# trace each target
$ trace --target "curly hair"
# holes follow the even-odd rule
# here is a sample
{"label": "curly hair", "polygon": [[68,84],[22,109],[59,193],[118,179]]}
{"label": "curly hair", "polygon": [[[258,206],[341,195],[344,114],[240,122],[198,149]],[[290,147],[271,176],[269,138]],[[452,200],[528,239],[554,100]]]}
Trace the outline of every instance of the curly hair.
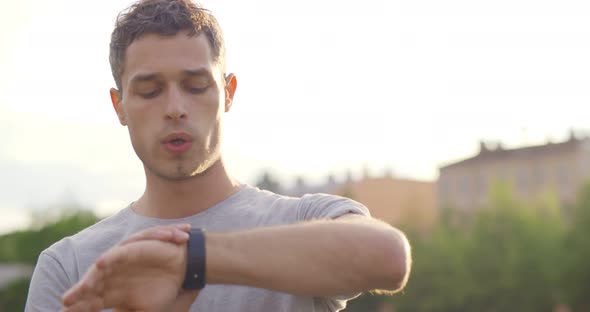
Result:
{"label": "curly hair", "polygon": [[212,61],[220,66],[225,72],[225,48],[221,29],[215,17],[207,10],[189,0],[140,0],[118,15],[111,37],[109,58],[113,77],[118,89],[122,91],[121,77],[124,71],[126,51],[130,44],[145,34],[157,34],[167,36],[175,36],[179,31],[188,30],[189,37],[204,34],[209,42],[212,53]]}

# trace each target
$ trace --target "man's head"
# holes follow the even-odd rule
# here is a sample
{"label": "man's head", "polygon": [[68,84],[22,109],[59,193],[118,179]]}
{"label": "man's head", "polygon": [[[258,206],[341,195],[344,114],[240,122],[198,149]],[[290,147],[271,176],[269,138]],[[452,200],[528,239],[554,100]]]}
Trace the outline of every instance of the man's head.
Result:
{"label": "man's head", "polygon": [[221,29],[215,17],[208,11],[189,0],[144,0],[137,2],[126,10],[120,13],[117,18],[115,28],[111,35],[110,52],[110,58],[111,70],[118,89],[122,91],[121,77],[124,72],[127,48],[136,40],[147,34],[158,34],[164,36],[170,36],[175,35],[181,31],[188,31],[190,36],[205,35],[211,49],[212,62],[217,64],[225,73],[225,47]]}
{"label": "man's head", "polygon": [[220,147],[222,114],[230,109],[237,82],[233,74],[225,75],[225,60],[222,36],[217,22],[209,12],[186,0],[144,0],[135,4],[125,13],[119,15],[112,37],[110,61],[117,88],[111,90],[111,99],[121,124],[127,126],[135,152],[142,161],[148,173],[169,180],[182,180],[203,173],[220,159]]}

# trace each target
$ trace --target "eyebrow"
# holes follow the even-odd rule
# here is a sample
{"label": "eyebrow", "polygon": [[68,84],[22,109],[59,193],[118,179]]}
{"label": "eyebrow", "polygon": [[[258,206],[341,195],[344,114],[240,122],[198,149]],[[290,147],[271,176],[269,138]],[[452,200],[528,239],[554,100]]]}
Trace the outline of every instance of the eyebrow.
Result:
{"label": "eyebrow", "polygon": [[132,77],[130,81],[130,84],[142,82],[151,81],[155,80],[157,76],[155,73],[151,73],[147,74],[138,74]]}
{"label": "eyebrow", "polygon": [[195,76],[202,76],[211,77],[211,75],[210,71],[204,68],[199,68],[201,69],[189,70],[184,70],[183,73],[186,76],[194,77]]}
{"label": "eyebrow", "polygon": [[[207,77],[211,77],[211,75],[210,71],[204,68],[199,68],[201,69],[191,69],[183,70],[182,72],[184,76],[195,77],[203,76]],[[130,83],[135,83],[151,81],[156,80],[158,74],[154,73],[147,73],[143,74],[139,73],[141,74],[137,74],[131,78]]]}

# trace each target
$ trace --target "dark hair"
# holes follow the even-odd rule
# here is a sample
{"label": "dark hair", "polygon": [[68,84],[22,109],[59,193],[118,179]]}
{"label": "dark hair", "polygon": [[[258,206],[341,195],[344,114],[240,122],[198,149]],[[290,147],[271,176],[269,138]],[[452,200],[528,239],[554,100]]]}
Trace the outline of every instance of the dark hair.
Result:
{"label": "dark hair", "polygon": [[130,44],[144,35],[151,33],[168,36],[172,36],[183,30],[189,30],[189,36],[204,34],[209,42],[212,53],[212,61],[220,65],[225,72],[225,48],[221,29],[215,17],[207,10],[189,0],[140,0],[119,14],[116,19],[115,28],[112,33],[111,38],[109,59],[113,76],[118,89],[122,91],[121,77],[124,69],[126,51]]}

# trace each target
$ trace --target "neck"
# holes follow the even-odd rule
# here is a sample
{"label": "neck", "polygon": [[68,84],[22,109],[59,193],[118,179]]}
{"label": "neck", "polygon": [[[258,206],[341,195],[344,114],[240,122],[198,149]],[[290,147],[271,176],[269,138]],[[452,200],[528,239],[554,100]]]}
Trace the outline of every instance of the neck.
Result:
{"label": "neck", "polygon": [[188,217],[204,211],[234,194],[239,188],[239,184],[229,176],[221,159],[219,159],[209,168],[204,172],[196,176],[189,179],[177,181],[166,180],[153,174],[147,169],[145,170],[146,176],[146,188],[144,193],[137,201],[133,203],[132,209],[137,213],[147,217],[168,219]]}

